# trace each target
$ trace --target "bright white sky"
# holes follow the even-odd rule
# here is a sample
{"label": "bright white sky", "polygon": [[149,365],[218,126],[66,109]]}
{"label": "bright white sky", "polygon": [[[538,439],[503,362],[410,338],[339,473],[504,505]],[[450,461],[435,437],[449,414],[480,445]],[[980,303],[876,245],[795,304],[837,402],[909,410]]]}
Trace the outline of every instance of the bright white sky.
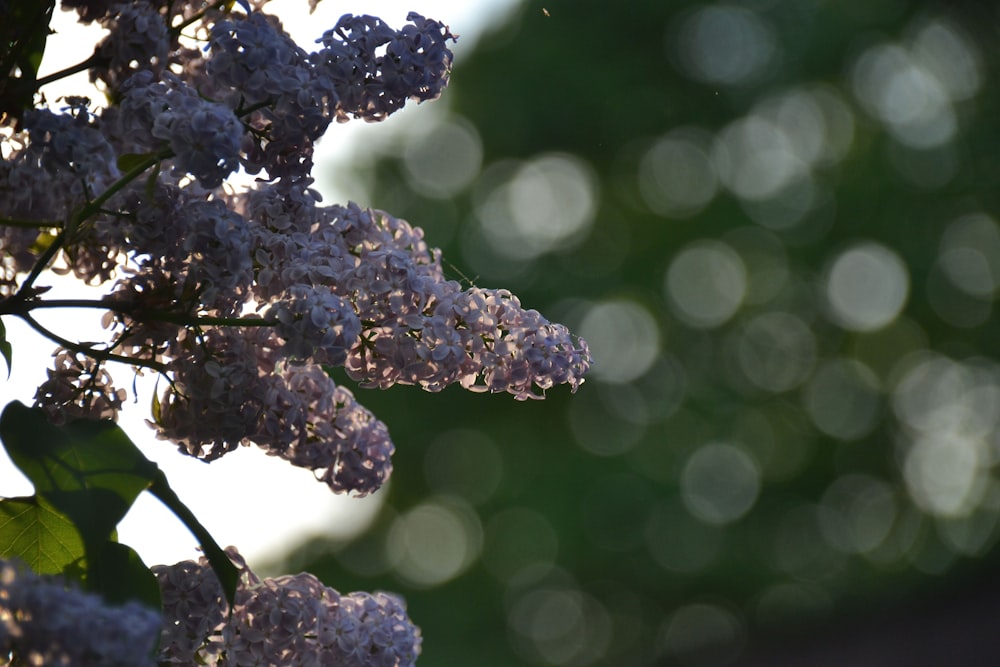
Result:
{"label": "bright white sky", "polygon": [[[252,564],[283,553],[310,535],[347,535],[364,527],[381,504],[379,492],[363,500],[334,495],[308,472],[267,456],[255,448],[241,449],[208,466],[176,452],[172,443],[157,441],[143,420],[148,418],[152,389],[149,376],[138,387],[138,396],[132,394],[132,374],[127,371],[115,374],[131,396],[119,423],[139,447],[164,470],[172,486],[221,545],[236,545]],[[485,29],[500,23],[518,0],[323,0],[315,14],[309,16],[307,0],[273,0],[268,10],[279,15],[292,36],[307,49],[344,13],[375,14],[394,27],[401,26],[410,10],[447,23],[461,38],[455,50],[458,61]],[[119,527],[120,540],[136,549],[147,564],[170,563],[198,556],[194,539],[173,515],[145,493]],[[11,379],[0,385],[0,407],[15,399],[30,405],[37,385],[44,380],[54,346],[11,317],[3,321],[15,352]],[[98,38],[74,22],[75,15],[57,11],[41,75],[62,69],[85,57]],[[316,155],[318,165],[337,165],[337,155],[344,155],[350,144],[393,131],[388,127],[351,123],[332,127]],[[62,334],[82,340],[106,340],[106,335],[99,325],[100,313],[74,310],[38,318]],[[0,497],[32,494],[30,486],[0,450]],[[85,74],[67,86],[45,88],[50,101],[64,94],[87,94]],[[47,278],[37,284],[55,284],[61,296],[94,296],[71,282]],[[407,123],[405,110],[384,125]],[[340,193],[327,192],[327,200],[336,199]],[[391,424],[392,415],[378,415]],[[421,111],[435,103],[419,106]],[[358,398],[364,403],[363,389]]]}

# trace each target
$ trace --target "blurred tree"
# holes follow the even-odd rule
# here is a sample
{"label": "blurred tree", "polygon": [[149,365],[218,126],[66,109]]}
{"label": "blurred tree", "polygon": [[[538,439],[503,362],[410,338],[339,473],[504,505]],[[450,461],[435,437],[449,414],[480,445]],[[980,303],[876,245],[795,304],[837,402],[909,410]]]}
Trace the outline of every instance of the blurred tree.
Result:
{"label": "blurred tree", "polygon": [[[289,560],[331,580],[402,590],[426,636],[423,667],[460,665],[841,664],[940,664],[941,655],[1000,656],[996,634],[971,618],[999,612],[996,603],[956,595],[991,577],[1000,508],[995,462],[1000,454],[1000,368],[992,351],[1000,322],[993,314],[1000,285],[1000,233],[996,187],[1000,166],[997,10],[984,3],[883,1],[867,3],[745,1],[733,3],[553,0],[529,4],[458,64],[436,123],[412,132],[399,154],[377,162],[372,203],[425,227],[430,243],[463,260],[454,278],[507,286],[586,337],[597,361],[593,378],[572,401],[560,391],[538,404],[492,401],[455,391],[444,401],[405,389],[363,398],[377,414],[386,414],[399,450],[387,502],[371,530],[348,544],[311,544]],[[943,610],[955,621],[930,632]],[[934,603],[940,591],[952,591],[947,606]]]}

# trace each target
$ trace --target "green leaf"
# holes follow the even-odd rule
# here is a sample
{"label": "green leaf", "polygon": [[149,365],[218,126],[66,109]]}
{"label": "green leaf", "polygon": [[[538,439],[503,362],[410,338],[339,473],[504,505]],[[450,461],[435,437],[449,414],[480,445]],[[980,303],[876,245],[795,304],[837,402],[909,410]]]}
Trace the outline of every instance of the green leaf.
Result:
{"label": "green leaf", "polygon": [[75,524],[87,548],[101,545],[109,538],[140,492],[148,487],[160,469],[145,457],[118,426],[109,421],[78,420],[62,427],[51,424],[41,410],[28,408],[19,402],[11,402],[0,416],[0,436],[13,462],[32,482],[37,493]]}
{"label": "green leaf", "polygon": [[101,595],[108,603],[119,604],[135,599],[155,609],[161,608],[160,591],[156,578],[133,549],[111,540],[105,542],[94,562],[95,567],[86,567],[84,545],[74,524],[39,497],[0,499],[0,557],[20,560],[38,574],[62,575],[85,584],[88,589]]}
{"label": "green leaf", "polygon": [[149,491],[168,507],[185,525],[197,539],[206,557],[223,587],[226,597],[232,608],[239,579],[239,571],[210,534],[200,523],[191,511],[180,500],[174,491],[170,488],[165,476],[160,470]]}
{"label": "green leaf", "polygon": [[[82,546],[71,553],[47,557],[53,562],[48,567],[64,566],[71,555],[79,562],[81,554],[85,565],[83,581],[87,588],[103,595],[110,603],[133,599],[159,606],[150,586],[151,574],[130,548],[115,544],[117,524],[129,510],[139,493],[148,487],[159,469],[142,454],[119,427],[110,421],[78,420],[61,427],[51,424],[42,411],[12,401],[0,416],[0,436],[13,462],[33,482],[40,507],[51,506],[51,516],[45,515],[46,524],[72,528]],[[27,550],[42,538],[30,534]],[[41,544],[49,547],[55,536]],[[66,530],[56,536],[66,539]],[[11,533],[19,526],[13,523]]]}
{"label": "green leaf", "polygon": [[30,252],[36,255],[43,255],[56,240],[58,238],[58,234],[46,229],[47,230],[41,230],[29,248]]}
{"label": "green leaf", "polygon": [[[234,599],[239,573],[222,549],[170,487],[165,475],[139,451],[123,431],[110,421],[77,420],[62,427],[51,424],[41,410],[31,409],[16,401],[9,404],[0,416],[0,437],[14,463],[34,483],[36,492],[71,521],[82,537],[87,565],[87,576],[97,590],[111,585],[105,580],[114,573],[114,564],[120,562],[119,555],[108,551],[107,543],[112,540],[115,527],[128,510],[140,492],[147,489],[177,515],[196,538],[219,579],[230,602]],[[104,563],[104,558],[112,558],[111,563]]]}
{"label": "green leaf", "polygon": [[5,326],[0,318],[0,353],[6,362],[8,370],[8,378],[9,380],[12,369],[12,347],[7,339]]}
{"label": "green leaf", "polygon": [[154,424],[161,425],[161,404],[158,392],[154,389],[151,406],[151,414]]}
{"label": "green leaf", "polygon": [[[37,71],[42,60],[49,31],[49,26],[56,0],[5,3],[4,19],[0,24],[0,120],[7,114],[18,118],[24,110],[31,108],[36,86]],[[15,69],[19,70],[19,76],[14,76]]]}
{"label": "green leaf", "polygon": [[37,496],[0,499],[0,554],[5,559],[18,558],[38,574],[64,574],[81,581],[84,555],[84,546],[79,534],[72,522]]}
{"label": "green leaf", "polygon": [[113,541],[106,541],[97,561],[97,566],[88,570],[88,588],[101,594],[106,601],[113,604],[119,604],[135,599],[155,609],[161,609],[160,589],[156,577],[149,569],[135,551],[126,545]]}

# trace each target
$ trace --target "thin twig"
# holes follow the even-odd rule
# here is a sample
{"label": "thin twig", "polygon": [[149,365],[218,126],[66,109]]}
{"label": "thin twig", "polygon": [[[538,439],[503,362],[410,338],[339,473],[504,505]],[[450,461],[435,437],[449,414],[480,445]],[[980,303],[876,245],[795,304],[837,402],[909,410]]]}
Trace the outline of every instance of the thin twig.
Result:
{"label": "thin twig", "polygon": [[88,346],[73,342],[53,332],[40,324],[29,313],[15,313],[38,333],[65,348],[71,351],[80,353],[100,361],[113,361],[132,366],[140,366],[164,373],[168,370],[165,365],[154,361],[138,359],[112,353],[105,350],[101,350]]}
{"label": "thin twig", "polygon": [[105,310],[126,315],[141,321],[156,321],[172,323],[181,326],[230,326],[253,327],[276,326],[276,320],[258,317],[224,317],[189,315],[166,312],[148,311],[126,304],[117,303],[113,300],[101,299],[29,299],[25,300],[9,299],[0,302],[0,315],[11,314],[19,317],[35,309],[68,308],[89,308]]}
{"label": "thin twig", "polygon": [[35,82],[36,89],[58,80],[86,70],[99,63],[100,59],[96,52],[85,60],[77,64],[56,72],[37,79]]}

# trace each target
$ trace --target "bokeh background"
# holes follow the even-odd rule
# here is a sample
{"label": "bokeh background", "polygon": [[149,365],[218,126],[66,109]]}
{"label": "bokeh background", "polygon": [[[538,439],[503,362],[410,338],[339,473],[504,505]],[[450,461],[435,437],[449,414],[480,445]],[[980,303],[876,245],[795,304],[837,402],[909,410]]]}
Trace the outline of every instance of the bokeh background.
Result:
{"label": "bokeh background", "polygon": [[310,570],[342,590],[385,589],[402,592],[426,637],[421,666],[882,665],[1000,664],[998,559],[1000,367],[995,358],[1000,261],[997,188],[1000,166],[998,9],[990,2],[767,0],[720,3],[655,0],[531,0],[496,25],[457,60],[450,89],[391,143],[357,152],[322,183],[423,227],[431,244],[443,248],[451,277],[485,287],[504,287],[588,340],[596,360],[592,377],[575,397],[557,388],[541,403],[447,391],[441,397],[405,387],[358,397],[389,425],[398,447],[392,481],[369,528],[350,539],[309,541],[270,566],[276,571]]}

